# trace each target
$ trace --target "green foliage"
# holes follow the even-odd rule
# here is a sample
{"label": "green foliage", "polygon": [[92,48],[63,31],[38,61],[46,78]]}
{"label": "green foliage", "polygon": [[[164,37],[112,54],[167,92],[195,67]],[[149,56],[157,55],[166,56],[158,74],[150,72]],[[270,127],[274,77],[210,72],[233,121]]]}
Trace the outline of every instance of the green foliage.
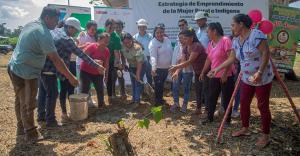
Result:
{"label": "green foliage", "polygon": [[144,128],[148,129],[149,128],[150,120],[146,118],[142,119],[144,120],[140,120],[138,121],[138,125],[140,128]]}
{"label": "green foliage", "polygon": [[18,37],[11,37],[13,38],[4,39],[0,40],[0,44],[7,44],[11,45],[15,47],[18,41]]}
{"label": "green foliage", "polygon": [[159,122],[162,118],[162,106],[158,106],[160,107],[153,107],[151,108],[151,112],[153,116],[155,122],[158,123],[159,123]]}

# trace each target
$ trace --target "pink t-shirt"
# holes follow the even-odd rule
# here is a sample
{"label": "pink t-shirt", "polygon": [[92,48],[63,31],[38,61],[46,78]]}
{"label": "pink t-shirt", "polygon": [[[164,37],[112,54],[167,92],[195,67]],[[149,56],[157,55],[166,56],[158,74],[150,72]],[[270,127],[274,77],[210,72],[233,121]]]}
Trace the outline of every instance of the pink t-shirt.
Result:
{"label": "pink t-shirt", "polygon": [[[92,43],[85,48],[86,54],[90,56],[93,59],[102,60],[104,63],[105,65],[105,62],[109,61],[109,57],[110,55],[109,50],[108,48],[102,49],[100,50],[97,43]],[[80,65],[80,69],[90,74],[97,75],[101,74],[102,75],[97,69],[97,68],[90,66],[87,62],[83,61],[82,61]]]}
{"label": "pink t-shirt", "polygon": [[[230,50],[232,49],[232,44],[231,40],[227,37],[225,37],[225,36],[221,38],[215,47],[213,47],[213,43],[214,42],[210,41],[207,48],[208,58],[210,59],[211,63],[211,69],[214,69],[222,64],[222,63],[226,61],[230,54]],[[227,73],[227,76],[232,76],[232,75],[234,72],[234,67],[233,64]],[[222,75],[225,69],[223,69],[215,75],[215,77],[220,78]]]}

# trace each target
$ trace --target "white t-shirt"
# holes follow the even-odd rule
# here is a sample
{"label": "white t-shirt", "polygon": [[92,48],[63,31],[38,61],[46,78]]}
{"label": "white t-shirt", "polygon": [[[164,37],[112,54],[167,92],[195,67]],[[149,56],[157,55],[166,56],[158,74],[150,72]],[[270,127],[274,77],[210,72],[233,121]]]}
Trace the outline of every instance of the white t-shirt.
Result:
{"label": "white t-shirt", "polygon": [[151,60],[150,63],[152,67],[152,70],[156,70],[157,68],[164,69],[168,69],[171,65],[173,49],[172,48],[171,41],[166,37],[164,37],[163,42],[158,41],[156,38],[154,38],[150,41],[149,46],[150,56]]}
{"label": "white t-shirt", "polygon": [[[77,39],[78,39],[79,43],[78,45],[82,45],[88,42],[93,43],[97,42],[96,41],[96,38],[93,36],[88,35],[86,32],[81,32],[84,34],[80,34]],[[79,65],[80,65],[81,61],[81,58],[77,57],[76,60],[76,64]]]}

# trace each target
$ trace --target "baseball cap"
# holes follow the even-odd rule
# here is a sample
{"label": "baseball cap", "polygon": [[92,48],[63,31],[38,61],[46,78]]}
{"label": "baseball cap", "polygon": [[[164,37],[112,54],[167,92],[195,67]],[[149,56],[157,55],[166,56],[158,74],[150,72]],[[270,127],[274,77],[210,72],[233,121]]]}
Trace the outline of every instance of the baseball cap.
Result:
{"label": "baseball cap", "polygon": [[203,19],[204,18],[208,18],[208,13],[202,11],[198,11],[195,15],[194,20]]}
{"label": "baseball cap", "polygon": [[72,17],[70,17],[65,20],[65,25],[72,26],[79,31],[85,30],[81,27],[80,21],[76,18]]}
{"label": "baseball cap", "polygon": [[140,20],[136,21],[137,25],[140,26],[148,26],[148,22],[144,19],[138,19]]}

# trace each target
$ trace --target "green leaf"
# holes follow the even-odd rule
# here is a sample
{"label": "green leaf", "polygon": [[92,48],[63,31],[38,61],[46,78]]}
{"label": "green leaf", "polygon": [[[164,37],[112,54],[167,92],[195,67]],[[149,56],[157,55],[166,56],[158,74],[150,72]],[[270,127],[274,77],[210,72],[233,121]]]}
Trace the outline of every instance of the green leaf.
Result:
{"label": "green leaf", "polygon": [[151,110],[152,113],[159,112],[163,111],[162,110],[162,106],[157,106],[159,107],[152,107]]}
{"label": "green leaf", "polygon": [[144,120],[140,120],[138,121],[138,125],[140,128],[144,128],[145,127]]}
{"label": "green leaf", "polygon": [[146,118],[144,118],[143,123],[144,121],[144,125],[146,128],[147,130],[149,128],[150,120]]}
{"label": "green leaf", "polygon": [[125,126],[125,122],[122,118],[121,120],[119,120],[117,124],[118,124],[119,127],[124,127]]}
{"label": "green leaf", "polygon": [[163,116],[162,111],[162,106],[158,106],[160,107],[153,107],[151,108],[151,112],[153,116],[155,122],[158,123],[159,123],[159,122],[162,118],[162,114]]}

